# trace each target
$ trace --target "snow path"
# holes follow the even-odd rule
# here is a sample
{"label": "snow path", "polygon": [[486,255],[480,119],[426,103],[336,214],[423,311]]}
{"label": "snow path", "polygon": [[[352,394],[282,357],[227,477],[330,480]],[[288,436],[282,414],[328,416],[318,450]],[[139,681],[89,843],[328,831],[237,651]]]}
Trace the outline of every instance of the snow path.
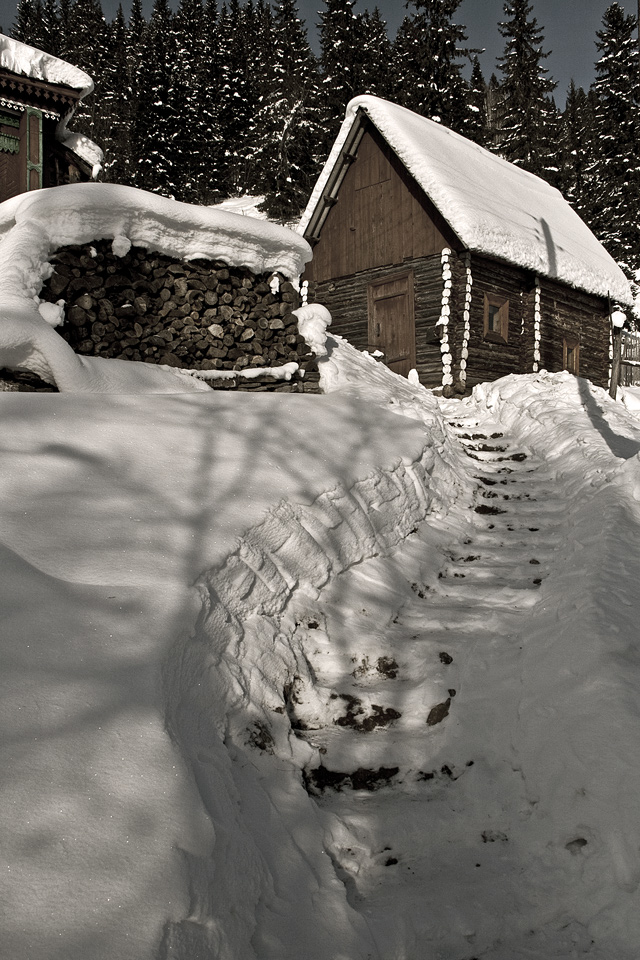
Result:
{"label": "snow path", "polygon": [[[620,703],[620,684],[611,667],[611,621],[597,607],[620,575],[619,561],[610,561],[602,533],[610,524],[613,551],[620,536],[619,504],[611,503],[612,490],[575,459],[560,472],[537,435],[538,456],[497,419],[478,410],[452,424],[464,445],[478,485],[472,509],[458,503],[438,524],[432,519],[394,553],[393,563],[373,561],[347,574],[323,594],[321,607],[296,608],[301,644],[316,680],[313,696],[302,689],[290,706],[303,738],[317,749],[315,784],[320,809],[335,820],[327,824],[332,859],[352,905],[366,917],[381,956],[386,960],[531,958],[636,956],[640,935],[634,903],[638,885],[637,823],[621,812],[620,783],[633,805],[627,777],[639,786],[633,758],[638,708]],[[587,531],[602,547],[585,557],[580,542]],[[622,467],[638,480],[636,457]],[[595,444],[582,453],[597,460],[602,451]],[[617,602],[630,603],[624,588],[615,590]],[[585,732],[575,736],[576,715]]]}
{"label": "snow path", "polygon": [[[598,537],[615,509],[603,470],[606,443],[590,444],[568,459],[559,470],[557,441],[552,456],[544,421],[510,430],[503,409],[477,406],[445,405],[452,437],[442,449],[462,480],[457,502],[447,501],[432,460],[418,482],[425,513],[407,512],[417,468],[380,476],[357,500],[370,512],[372,489],[384,490],[389,510],[374,535],[347,492],[339,491],[302,512],[283,502],[226,563],[200,579],[204,600],[200,629],[180,654],[175,736],[185,745],[219,842],[212,859],[199,863],[196,919],[172,927],[173,959],[212,946],[228,960],[296,960],[304,958],[403,960],[508,960],[616,956],[631,960],[640,937],[634,903],[640,874],[636,847],[623,832],[639,838],[638,823],[612,813],[621,763],[632,768],[628,736],[611,756],[601,746],[638,719],[627,703],[588,747],[575,741],[573,713],[578,708],[593,728],[592,678],[572,673],[572,656],[588,657],[606,698],[618,693],[600,649],[603,616],[593,605],[593,571],[582,562],[573,569],[582,536]],[[616,440],[621,471],[637,467],[627,421],[627,435],[601,433]],[[566,577],[585,581],[567,605]],[[624,791],[630,803],[639,778],[630,772]],[[568,640],[565,650],[552,650],[554,631]],[[215,863],[235,864],[216,877]],[[594,765],[603,771],[597,786],[592,782]],[[561,745],[553,741],[556,728],[565,735]]]}
{"label": "snow path", "polygon": [[[335,831],[332,857],[351,904],[366,916],[381,958],[421,958],[426,942],[443,951],[433,956],[465,957],[464,949],[485,949],[500,936],[504,914],[525,914],[520,893],[512,888],[513,870],[521,854],[522,825],[513,821],[516,806],[524,823],[529,807],[513,741],[523,688],[512,681],[522,670],[522,620],[534,617],[542,583],[558,555],[557,516],[562,507],[561,490],[552,491],[551,474],[540,459],[510,443],[498,426],[472,420],[456,426],[478,485],[472,505],[461,504],[449,515],[421,527],[397,552],[396,580],[389,582],[388,564],[373,561],[350,574],[351,583],[333,584],[322,598],[322,616],[299,616],[298,635],[315,677],[314,697],[298,690],[289,707],[300,737],[315,746],[320,762],[309,775],[321,809],[336,815],[343,827]],[[344,597],[356,590],[362,606],[345,622]],[[336,669],[335,644],[342,648],[340,668]],[[508,692],[496,701],[496,684]],[[398,886],[402,886],[402,906],[398,908]],[[471,805],[471,816],[460,816]]]}

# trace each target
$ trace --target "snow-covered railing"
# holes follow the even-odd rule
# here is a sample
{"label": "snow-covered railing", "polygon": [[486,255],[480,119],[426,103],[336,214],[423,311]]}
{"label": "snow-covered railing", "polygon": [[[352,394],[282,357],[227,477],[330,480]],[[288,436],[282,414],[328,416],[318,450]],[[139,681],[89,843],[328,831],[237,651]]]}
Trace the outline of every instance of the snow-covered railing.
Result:
{"label": "snow-covered railing", "polygon": [[620,383],[624,386],[630,386],[640,384],[640,333],[629,331],[622,331],[621,336],[621,362]]}

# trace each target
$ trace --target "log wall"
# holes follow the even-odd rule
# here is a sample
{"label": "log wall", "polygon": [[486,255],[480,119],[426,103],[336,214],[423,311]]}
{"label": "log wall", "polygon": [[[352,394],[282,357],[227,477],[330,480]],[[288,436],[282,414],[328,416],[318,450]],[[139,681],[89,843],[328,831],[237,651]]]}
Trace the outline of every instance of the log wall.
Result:
{"label": "log wall", "polygon": [[540,278],[541,296],[541,367],[551,372],[560,372],[563,368],[563,339],[566,335],[577,337],[580,343],[579,375],[606,389],[608,385],[609,375],[609,333],[610,327],[607,301],[544,278]]}
{"label": "log wall", "polygon": [[[494,380],[507,375],[533,372],[535,360],[535,277],[531,272],[473,255],[469,259],[473,284],[469,309],[470,328],[467,346],[466,379],[460,376],[464,331],[464,314],[466,279],[466,255],[452,253],[448,260],[452,276],[447,329],[455,392],[461,393],[479,383]],[[330,331],[344,337],[359,349],[372,351],[376,347],[368,342],[367,286],[401,270],[411,269],[414,276],[416,336],[416,367],[422,384],[430,388],[441,387],[443,370],[440,346],[441,327],[436,326],[440,317],[443,285],[441,255],[434,255],[389,266],[365,270],[348,277],[338,278],[310,285],[311,297],[328,307],[333,319]],[[600,386],[608,386],[609,330],[606,302],[556,282],[540,278],[540,353],[539,368],[557,372],[563,369],[563,337],[570,333],[580,338],[580,374]],[[509,301],[509,320],[507,343],[486,337],[484,331],[484,293]]]}
{"label": "log wall", "polygon": [[[439,318],[442,290],[442,271],[440,255],[405,261],[400,265],[402,270],[412,270],[414,275],[416,339],[416,368],[423,384],[430,387],[440,386],[442,381],[442,366],[439,337],[436,325]],[[345,338],[358,349],[372,351],[377,348],[368,341],[368,285],[398,273],[399,265],[370,269],[345,278],[310,284],[308,297],[326,306],[332,315],[331,333],[335,333]]]}
{"label": "log wall", "polygon": [[[515,267],[471,255],[471,269],[473,281],[470,309],[471,328],[468,348],[467,387],[471,388],[478,383],[494,380],[506,375],[531,371],[532,367],[524,369],[523,355],[526,343],[530,342],[530,350],[533,355],[533,323],[531,314],[531,331],[527,327],[526,320],[529,315],[528,297],[534,283],[533,276]],[[509,301],[508,339],[506,343],[484,338],[484,293]],[[523,318],[525,323],[523,336]]]}

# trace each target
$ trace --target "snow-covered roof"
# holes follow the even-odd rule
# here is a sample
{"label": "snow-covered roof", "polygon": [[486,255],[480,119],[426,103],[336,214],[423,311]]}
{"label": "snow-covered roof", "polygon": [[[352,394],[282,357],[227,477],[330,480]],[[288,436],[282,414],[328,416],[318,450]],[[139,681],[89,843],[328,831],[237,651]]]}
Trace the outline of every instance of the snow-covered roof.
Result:
{"label": "snow-covered roof", "polygon": [[0,34],[0,66],[14,73],[49,83],[63,85],[79,91],[82,98],[93,91],[93,81],[84,71],[50,54],[21,42]]}
{"label": "snow-covered roof", "polygon": [[[61,85],[77,91],[81,100],[93,91],[94,85],[90,76],[78,68],[50,54],[21,42],[0,34],[0,67],[16,74],[55,85]],[[103,153],[100,147],[83,135],[68,131],[67,126],[75,108],[71,107],[59,122],[56,131],[56,139],[75,154],[90,168],[92,177],[97,177],[102,167]]]}
{"label": "snow-covered roof", "polygon": [[441,125],[393,103],[368,95],[355,98],[348,105],[344,122],[298,227],[302,234],[307,230],[337,169],[341,166],[345,147],[364,116],[368,117],[467,249],[508,262],[547,277],[557,279],[585,292],[630,304],[633,300],[630,287],[621,269],[559,192],[541,179],[521,169]]}

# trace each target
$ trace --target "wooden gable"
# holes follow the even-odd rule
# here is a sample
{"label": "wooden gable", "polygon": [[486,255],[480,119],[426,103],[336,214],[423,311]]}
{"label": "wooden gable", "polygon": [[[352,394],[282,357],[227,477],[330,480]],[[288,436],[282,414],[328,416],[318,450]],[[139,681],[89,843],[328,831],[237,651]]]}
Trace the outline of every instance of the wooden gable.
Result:
{"label": "wooden gable", "polygon": [[305,273],[305,279],[318,282],[351,275],[378,267],[401,264],[405,261],[438,254],[446,247],[461,250],[461,245],[453,232],[369,120],[364,120],[364,130],[354,155],[347,157],[344,162],[349,164],[334,197],[324,197],[324,205],[329,208],[314,246],[314,256]]}

